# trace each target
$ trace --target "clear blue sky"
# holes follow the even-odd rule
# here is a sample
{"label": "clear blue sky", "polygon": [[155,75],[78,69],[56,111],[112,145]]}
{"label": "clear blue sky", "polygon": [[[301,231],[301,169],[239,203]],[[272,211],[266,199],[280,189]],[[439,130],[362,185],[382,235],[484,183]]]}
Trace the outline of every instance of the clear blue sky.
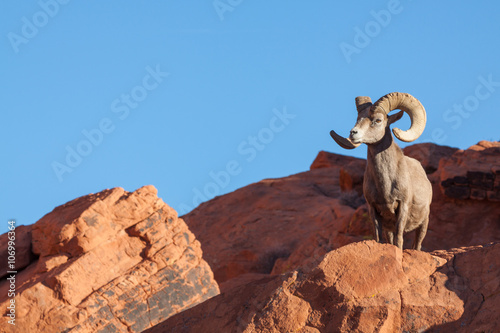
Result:
{"label": "clear blue sky", "polygon": [[[281,177],[307,170],[320,149],[365,158],[366,147],[349,152],[336,145],[328,134],[331,129],[347,135],[356,118],[354,98],[359,95],[370,96],[375,100],[387,93],[397,91],[411,93],[423,103],[428,113],[427,128],[418,142],[433,142],[465,149],[481,140],[499,140],[500,64],[500,4],[496,2],[418,1],[249,1],[229,0],[140,2],[136,1],[97,2],[42,0],[36,1],[1,1],[0,8],[2,107],[0,123],[2,139],[0,232],[6,232],[8,219],[15,218],[18,224],[32,224],[55,207],[80,196],[119,186],[131,191],[148,184],[154,185],[165,202],[183,213],[202,200],[231,191],[264,178]],[[406,115],[397,127],[409,126]]]}

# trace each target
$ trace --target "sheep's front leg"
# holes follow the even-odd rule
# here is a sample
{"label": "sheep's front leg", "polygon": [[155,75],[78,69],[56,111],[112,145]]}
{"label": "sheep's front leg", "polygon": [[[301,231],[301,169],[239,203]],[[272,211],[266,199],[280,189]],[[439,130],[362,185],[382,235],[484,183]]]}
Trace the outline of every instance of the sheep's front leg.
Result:
{"label": "sheep's front leg", "polygon": [[396,234],[395,245],[401,249],[402,251],[403,247],[403,237],[408,217],[408,204],[399,201],[399,205],[397,210],[396,227]]}
{"label": "sheep's front leg", "polygon": [[377,242],[381,243],[382,228],[381,224],[381,220],[375,209],[369,203],[368,206],[370,217],[372,222],[374,238]]}

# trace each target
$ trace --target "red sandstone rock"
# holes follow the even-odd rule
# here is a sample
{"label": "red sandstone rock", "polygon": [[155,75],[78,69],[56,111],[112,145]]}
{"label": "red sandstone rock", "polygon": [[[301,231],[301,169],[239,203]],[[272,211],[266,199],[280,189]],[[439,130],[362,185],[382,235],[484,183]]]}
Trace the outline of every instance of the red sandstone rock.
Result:
{"label": "red sandstone rock", "polygon": [[26,226],[22,225],[20,226],[16,226],[14,235],[15,257],[14,269],[8,268],[8,233],[0,235],[0,278],[7,276],[7,271],[21,270],[28,266],[35,258],[34,254],[32,252],[31,239],[32,225]]}
{"label": "red sandstone rock", "polygon": [[[132,193],[114,189],[76,199],[56,209],[34,225],[20,229],[24,267],[17,276],[17,316],[17,330],[29,332],[58,332],[70,329],[74,332],[141,331],[218,293],[209,267],[201,258],[200,239],[206,259],[226,293],[159,326],[169,331],[213,332],[217,331],[284,332],[300,329],[304,332],[369,331],[378,326],[381,332],[394,330],[415,331],[427,328],[431,331],[455,332],[464,327],[472,327],[471,332],[490,331],[499,323],[494,315],[498,310],[498,245],[446,250],[455,247],[484,244],[500,240],[500,206],[496,200],[500,181],[500,143],[481,142],[465,151],[425,144],[404,148],[407,154],[421,160],[433,185],[434,192],[429,229],[422,248],[427,251],[440,250],[430,254],[413,251],[401,252],[391,246],[371,242],[348,244],[372,238],[371,223],[359,188],[362,183],[365,160],[321,152],[313,163],[310,171],[279,179],[268,179],[206,202],[185,217],[197,240],[177,214],[157,197],[153,187],[145,187]],[[0,306],[6,310],[7,282],[0,282]],[[0,332],[10,329],[4,316]],[[405,248],[411,244],[412,235],[406,235]],[[5,243],[4,234],[0,239],[0,250]]]}
{"label": "red sandstone rock", "polygon": [[430,174],[434,172],[438,169],[440,160],[443,158],[451,156],[454,153],[460,149],[446,146],[441,146],[431,143],[422,143],[408,146],[403,149],[405,155],[419,160],[426,171],[427,174]]}
{"label": "red sandstone rock", "polygon": [[312,267],[293,271],[286,274],[265,278],[230,290],[178,315],[146,331],[147,333],[166,332],[257,332],[456,332],[496,332],[500,324],[500,264],[497,259],[500,255],[500,243],[448,251],[440,251],[433,254],[411,250],[400,251],[396,246],[367,241],[347,245],[328,253],[319,263]]}
{"label": "red sandstone rock", "polygon": [[[371,224],[363,198],[355,191],[341,191],[342,176],[341,170],[348,170],[350,179],[356,179],[357,187],[362,183],[365,160],[324,152],[320,152],[311,167],[310,171],[279,179],[265,180],[204,203],[183,218],[202,244],[204,256],[214,272],[216,280],[225,288],[223,283],[244,274],[280,274],[317,259],[327,252],[352,242],[372,238]],[[429,175],[434,191],[429,229],[422,248],[427,251],[482,244],[500,240],[500,204],[486,200],[465,200],[459,203],[443,194],[440,189],[441,168]],[[454,148],[442,147],[431,144],[420,144],[404,148],[407,153],[421,160],[425,168],[431,171],[439,165],[458,167],[465,172],[463,159],[456,163],[456,156],[464,152]],[[492,166],[492,161],[500,162],[500,155],[488,148],[465,153],[474,154],[475,163]],[[405,235],[405,248],[411,247],[414,234]],[[234,280],[231,285],[238,284]]]}
{"label": "red sandstone rock", "polygon": [[362,159],[357,158],[349,156],[337,154],[333,154],[325,151],[320,151],[310,167],[310,170],[318,169],[323,168],[336,167],[343,166],[350,163],[355,163],[358,161],[362,161]]}
{"label": "red sandstone rock", "polygon": [[355,191],[357,195],[362,196],[363,194],[363,180],[364,174],[366,167],[366,160],[359,160],[351,161],[340,168],[339,179],[339,183],[341,191],[344,192]]}
{"label": "red sandstone rock", "polygon": [[441,187],[441,191],[448,197],[453,199],[462,200],[472,199],[473,200],[485,200],[495,202],[500,202],[500,142],[494,142],[482,141],[466,150],[459,150],[449,157],[441,160],[439,167],[439,179]]}
{"label": "red sandstone rock", "polygon": [[471,150],[482,151],[486,149],[493,148],[500,148],[500,142],[496,141],[489,141],[483,140],[472,146],[467,150]]}
{"label": "red sandstone rock", "polygon": [[[339,186],[339,172],[341,165],[315,169],[284,178],[264,180],[204,203],[183,218],[201,242],[205,258],[213,270],[216,280],[221,283],[246,273],[267,274],[274,270],[275,263],[280,258],[290,258],[285,262],[280,261],[281,266],[274,271],[280,273],[284,270],[296,268],[306,258],[313,257],[318,248],[324,248],[318,255],[354,241],[363,240],[363,235],[349,233],[349,225],[356,206],[363,202],[358,195],[342,195]],[[345,159],[338,157],[340,163]],[[346,160],[356,160],[350,157]]]}
{"label": "red sandstone rock", "polygon": [[157,190],[150,185],[131,193],[117,188],[82,197],[58,207],[38,221],[31,229],[33,252],[40,257],[16,275],[16,327],[7,324],[6,310],[8,285],[5,280],[0,283],[0,306],[2,313],[1,332],[61,332],[67,330],[74,332],[139,332],[218,293],[218,287],[214,280],[210,268],[202,258],[200,244],[174,210],[157,197]]}

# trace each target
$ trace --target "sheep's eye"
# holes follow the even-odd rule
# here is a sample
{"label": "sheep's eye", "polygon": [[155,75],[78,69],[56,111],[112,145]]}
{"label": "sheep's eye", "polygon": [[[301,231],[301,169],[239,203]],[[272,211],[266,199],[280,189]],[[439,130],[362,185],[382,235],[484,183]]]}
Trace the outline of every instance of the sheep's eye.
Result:
{"label": "sheep's eye", "polygon": [[372,122],[375,124],[379,124],[383,121],[380,119],[376,119]]}

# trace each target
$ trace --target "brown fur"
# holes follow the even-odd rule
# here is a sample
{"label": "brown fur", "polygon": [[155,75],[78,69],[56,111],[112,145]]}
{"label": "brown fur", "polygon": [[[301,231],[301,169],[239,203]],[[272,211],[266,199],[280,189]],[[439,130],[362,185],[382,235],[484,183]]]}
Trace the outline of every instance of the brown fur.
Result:
{"label": "brown fur", "polygon": [[350,140],[357,144],[364,143],[368,145],[367,167],[365,171],[363,189],[373,224],[375,240],[380,241],[382,232],[386,241],[397,246],[402,250],[403,244],[403,233],[417,229],[413,247],[419,251],[427,230],[429,219],[430,205],[432,198],[432,187],[420,162],[412,158],[405,156],[399,146],[394,142],[389,125],[401,118],[403,112],[388,116],[383,113],[372,113],[369,107],[358,113],[358,119],[356,125],[351,131]]}

